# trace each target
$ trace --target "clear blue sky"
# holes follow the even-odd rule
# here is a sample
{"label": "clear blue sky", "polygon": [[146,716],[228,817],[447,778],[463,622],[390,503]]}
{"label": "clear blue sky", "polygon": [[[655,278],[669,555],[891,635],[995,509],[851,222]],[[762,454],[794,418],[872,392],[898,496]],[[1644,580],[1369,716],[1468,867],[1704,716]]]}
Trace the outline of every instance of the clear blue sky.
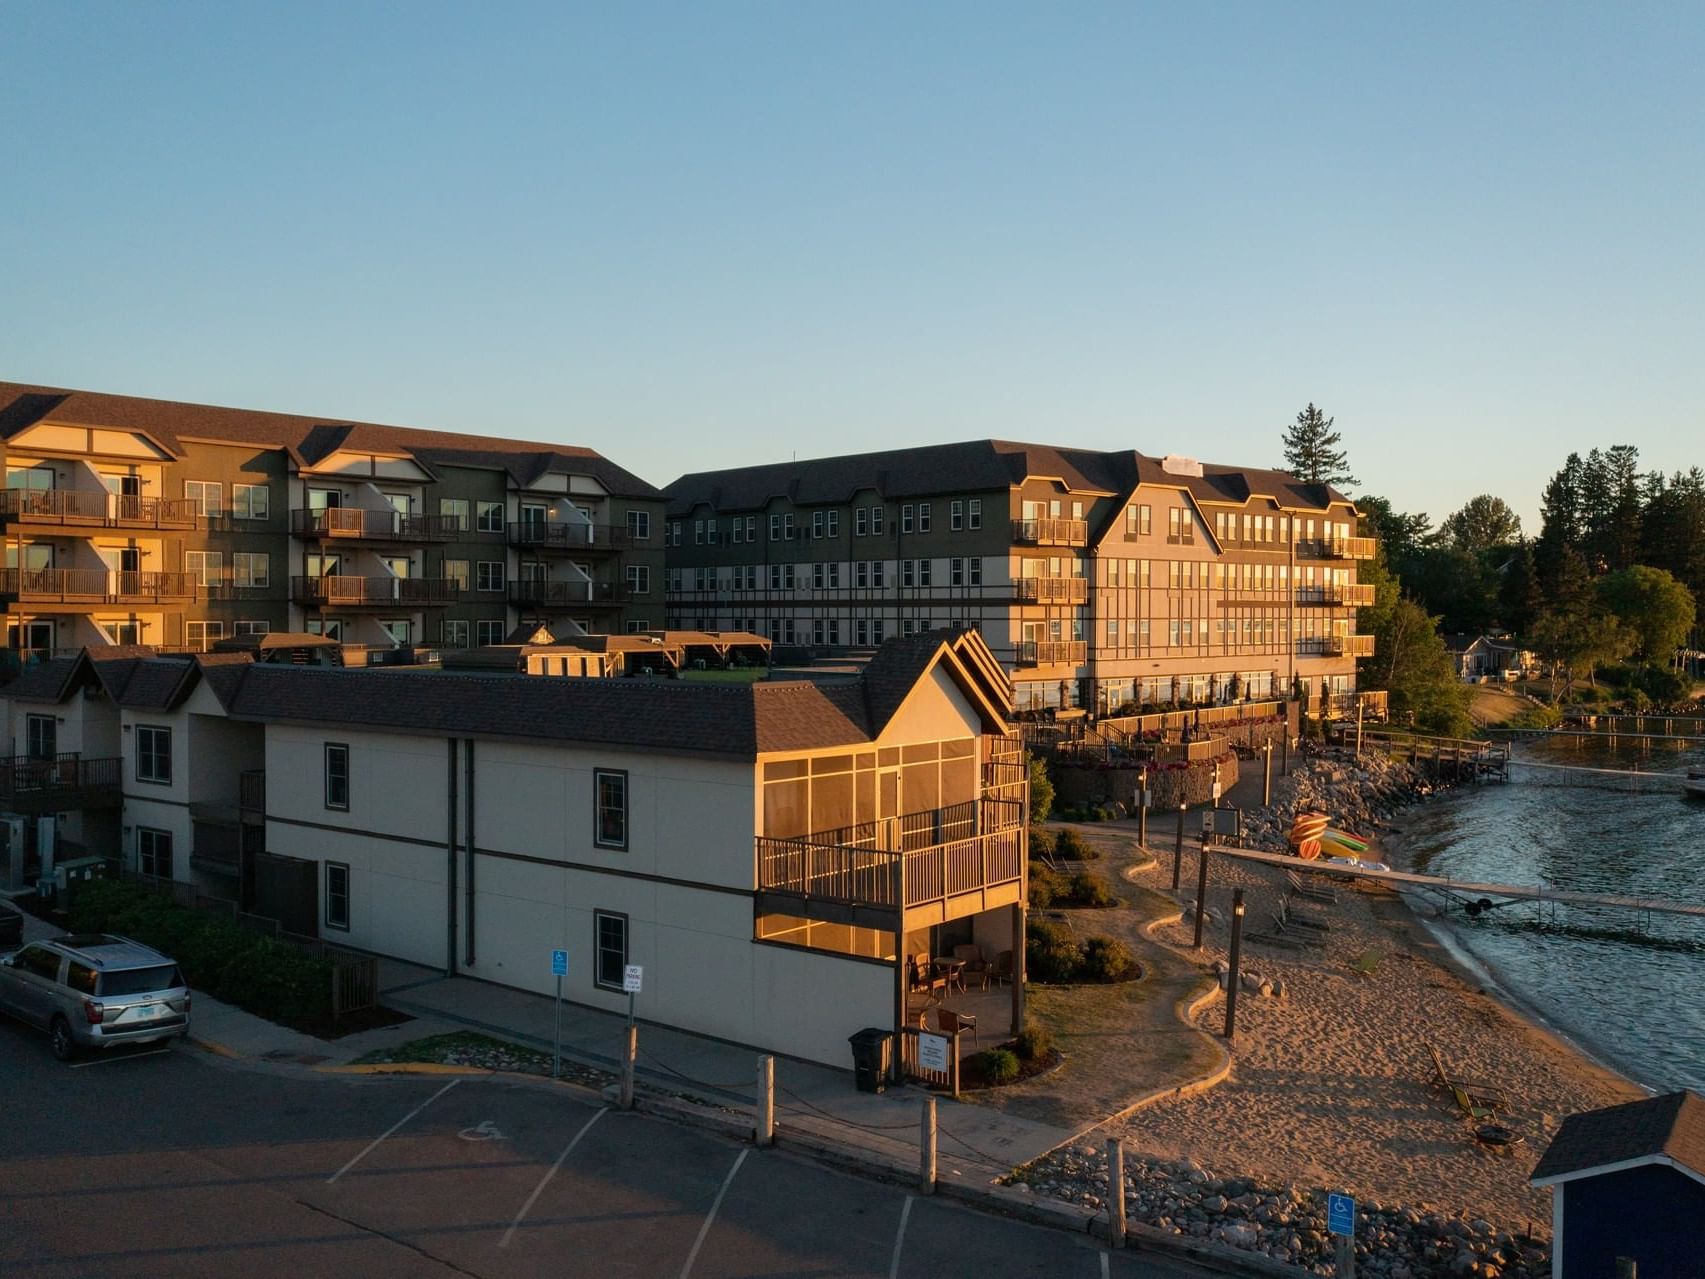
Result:
{"label": "clear blue sky", "polygon": [[1439,518],[1478,491],[1499,491],[1532,523],[1540,486],[1569,450],[1628,441],[1665,470],[1705,460],[1705,5],[753,4],[45,4],[0,0],[0,131],[8,180],[0,211],[0,378],[588,444],[661,484],[686,470],[989,435],[1273,466],[1282,428],[1309,399],[1337,418],[1364,489]]}

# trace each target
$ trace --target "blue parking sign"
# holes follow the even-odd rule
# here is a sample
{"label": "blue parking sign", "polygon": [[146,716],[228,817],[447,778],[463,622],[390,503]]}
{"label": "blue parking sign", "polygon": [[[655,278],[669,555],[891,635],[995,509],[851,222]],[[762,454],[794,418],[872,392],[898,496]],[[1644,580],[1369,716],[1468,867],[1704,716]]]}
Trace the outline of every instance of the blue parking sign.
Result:
{"label": "blue parking sign", "polygon": [[1354,1236],[1355,1202],[1352,1197],[1334,1192],[1328,1194],[1328,1232],[1335,1235]]}
{"label": "blue parking sign", "polygon": [[556,976],[566,976],[568,971],[568,952],[563,949],[556,949],[552,951],[551,966],[551,973]]}

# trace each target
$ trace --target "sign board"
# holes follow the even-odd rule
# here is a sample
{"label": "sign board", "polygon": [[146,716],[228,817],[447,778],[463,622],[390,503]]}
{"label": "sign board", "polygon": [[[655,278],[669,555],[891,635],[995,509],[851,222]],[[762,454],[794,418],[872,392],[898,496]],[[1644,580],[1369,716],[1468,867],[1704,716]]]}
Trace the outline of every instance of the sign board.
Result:
{"label": "sign board", "polygon": [[1222,795],[1222,785],[1219,779],[1216,777],[1212,784],[1212,799],[1216,807]]}
{"label": "sign board", "polygon": [[1141,806],[1148,809],[1151,805],[1151,793],[1149,789],[1145,787],[1141,792]]}
{"label": "sign board", "polygon": [[566,950],[560,949],[554,949],[551,954],[551,971],[554,976],[566,976],[568,972],[568,954]]}
{"label": "sign board", "polygon": [[1333,1192],[1328,1194],[1328,1232],[1335,1235],[1354,1236],[1355,1202],[1351,1196]]}
{"label": "sign board", "polygon": [[625,966],[622,988],[624,992],[632,994],[640,993],[642,988],[643,966],[630,964]]}
{"label": "sign board", "polygon": [[918,1047],[920,1067],[925,1070],[943,1073],[949,1072],[949,1061],[950,1039],[944,1036],[924,1033],[919,1036]]}
{"label": "sign board", "polygon": [[1203,835],[1210,835],[1214,833],[1216,828],[1215,812],[1211,810],[1204,810],[1201,815],[1201,829]]}

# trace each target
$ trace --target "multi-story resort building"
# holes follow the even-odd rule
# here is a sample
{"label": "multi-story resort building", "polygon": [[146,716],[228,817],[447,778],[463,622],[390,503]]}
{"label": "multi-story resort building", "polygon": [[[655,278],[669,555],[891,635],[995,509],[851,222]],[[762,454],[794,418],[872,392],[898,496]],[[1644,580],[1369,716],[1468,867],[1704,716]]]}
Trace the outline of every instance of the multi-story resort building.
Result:
{"label": "multi-story resort building", "polygon": [[0,383],[0,443],[7,478],[0,509],[6,566],[0,584],[8,648],[40,654],[120,643],[203,649],[222,637],[279,631],[308,632],[341,640],[354,652],[496,643],[522,622],[548,623],[557,634],[618,633],[662,627],[662,498],[654,487],[589,449],[32,386]]}
{"label": "multi-story resort building", "polygon": [[974,626],[1015,679],[1018,710],[1082,706],[1096,709],[1288,695],[1300,686],[1339,698],[1355,689],[1356,658],[1371,655],[1373,638],[1355,633],[1356,608],[1371,603],[1372,587],[1355,582],[1355,563],[1374,554],[1373,540],[1356,535],[1357,510],[1342,493],[1274,471],[1207,465],[1185,458],[1077,450],[987,440],[686,475],[667,486],[668,614],[670,625],[755,630],[779,644],[825,649],[862,647],[940,626]]}

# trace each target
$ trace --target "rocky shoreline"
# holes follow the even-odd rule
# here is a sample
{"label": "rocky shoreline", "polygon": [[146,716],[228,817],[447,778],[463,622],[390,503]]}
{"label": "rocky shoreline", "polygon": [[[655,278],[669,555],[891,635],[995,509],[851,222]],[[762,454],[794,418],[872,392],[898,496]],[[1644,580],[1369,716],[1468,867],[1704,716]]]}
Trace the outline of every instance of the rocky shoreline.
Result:
{"label": "rocky shoreline", "polygon": [[1328,813],[1335,827],[1369,835],[1392,830],[1392,821],[1407,807],[1443,789],[1414,765],[1375,752],[1358,756],[1333,753],[1314,758],[1284,778],[1274,779],[1272,812],[1256,812],[1245,820],[1245,842],[1254,847],[1283,851],[1291,824],[1297,812],[1316,811]]}

